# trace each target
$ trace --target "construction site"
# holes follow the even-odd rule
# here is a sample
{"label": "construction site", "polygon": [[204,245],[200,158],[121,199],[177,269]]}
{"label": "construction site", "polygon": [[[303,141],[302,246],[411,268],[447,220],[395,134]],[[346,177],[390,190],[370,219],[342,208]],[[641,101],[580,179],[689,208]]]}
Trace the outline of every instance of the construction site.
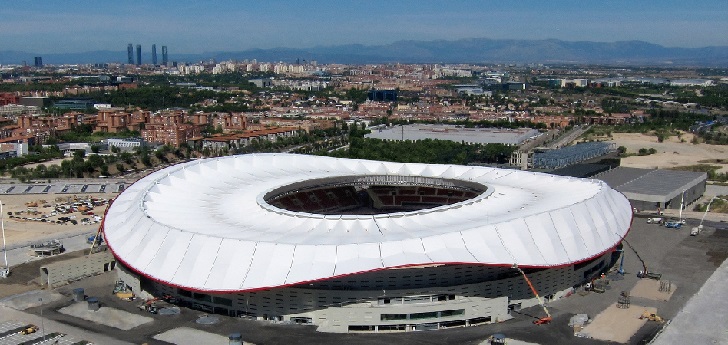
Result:
{"label": "construction site", "polygon": [[[0,340],[4,344],[89,344],[125,344],[129,343],[174,344],[250,343],[254,344],[279,343],[373,344],[379,343],[428,344],[456,343],[467,344],[486,344],[503,335],[512,343],[516,341],[539,344],[605,344],[609,343],[640,344],[652,341],[656,344],[672,344],[677,339],[701,344],[706,340],[724,341],[719,332],[694,334],[689,329],[671,330],[686,324],[680,311],[700,303],[705,289],[714,294],[725,290],[709,285],[728,270],[724,262],[728,254],[728,231],[722,219],[693,213],[677,222],[683,226],[671,228],[648,220],[659,217],[636,214],[627,235],[610,255],[610,264],[582,284],[575,285],[559,298],[547,296],[530,280],[539,279],[530,270],[515,266],[510,268],[538,302],[509,309],[507,316],[488,322],[451,323],[452,327],[436,327],[437,332],[380,332],[364,334],[353,329],[346,333],[323,333],[300,319],[252,318],[241,315],[229,316],[204,307],[205,303],[186,303],[173,293],[145,294],[144,281],[134,281],[119,273],[118,262],[108,250],[100,232],[92,231],[78,238],[63,241],[64,250],[47,257],[33,257],[31,246],[15,248],[9,252],[14,257],[26,256],[33,259],[15,261],[5,278],[0,279]],[[713,318],[717,311],[707,311],[702,319],[691,318],[689,323],[699,322],[702,330],[712,325],[721,330],[720,318]],[[701,231],[693,235],[691,230],[699,227]],[[412,312],[407,318],[420,316]],[[420,326],[415,331],[428,329]]]}
{"label": "construction site", "polygon": [[[104,272],[102,267],[97,274],[49,289],[40,285],[40,269],[51,261],[94,260],[94,256],[105,256],[104,250],[87,256],[88,250],[75,251],[13,267],[10,277],[0,281],[4,293],[9,285],[25,286],[27,291],[0,298],[0,324],[3,344],[19,344],[30,339],[42,340],[41,329],[42,325],[50,344],[50,335],[69,344],[81,344],[82,340],[105,344],[147,343],[151,344],[188,343],[228,343],[229,334],[240,333],[246,342],[263,344],[289,342],[335,344],[344,342],[355,344],[399,343],[406,344],[438,344],[447,343],[480,344],[497,332],[510,338],[536,344],[605,344],[609,343],[642,344],[662,331],[724,261],[728,253],[728,230],[722,229],[723,223],[707,221],[700,235],[690,237],[688,227],[676,231],[646,223],[645,219],[636,218],[627,239],[635,251],[623,245],[623,257],[602,277],[575,289],[570,296],[545,304],[546,309],[539,306],[523,309],[512,313],[512,319],[504,322],[429,332],[374,334],[341,334],[317,332],[314,327],[271,320],[264,322],[212,314],[177,305],[170,296],[158,296],[146,300],[130,292],[114,271]],[[27,326],[38,327],[33,334],[19,334]],[[687,226],[695,226],[700,219],[687,219]]]}

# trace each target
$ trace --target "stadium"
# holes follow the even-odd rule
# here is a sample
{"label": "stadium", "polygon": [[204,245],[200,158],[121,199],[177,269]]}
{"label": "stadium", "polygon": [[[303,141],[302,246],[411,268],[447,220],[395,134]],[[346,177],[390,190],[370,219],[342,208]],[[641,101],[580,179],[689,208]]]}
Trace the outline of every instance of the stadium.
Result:
{"label": "stadium", "polygon": [[545,300],[558,299],[608,269],[616,261],[617,249],[630,227],[632,211],[626,198],[600,181],[486,167],[384,162],[286,154],[252,154],[191,161],[154,172],[126,189],[109,208],[103,227],[105,240],[118,262],[119,276],[138,296],[173,296],[179,304],[208,312],[259,319],[311,324],[326,332],[387,332],[462,327],[508,320],[512,311],[539,304],[517,268],[523,269]]}

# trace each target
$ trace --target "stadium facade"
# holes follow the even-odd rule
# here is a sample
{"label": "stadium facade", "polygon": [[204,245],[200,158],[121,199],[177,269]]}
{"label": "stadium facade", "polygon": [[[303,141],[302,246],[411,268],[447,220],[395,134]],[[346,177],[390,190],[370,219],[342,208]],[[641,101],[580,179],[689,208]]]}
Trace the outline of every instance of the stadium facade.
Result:
{"label": "stadium facade", "polygon": [[546,300],[557,299],[608,269],[616,259],[614,250],[629,230],[632,214],[627,198],[600,181],[482,167],[383,162],[283,154],[256,154],[193,161],[157,171],[132,185],[115,200],[104,221],[104,236],[119,264],[119,277],[139,295],[174,295],[180,303],[196,309],[235,316],[313,324],[325,332],[384,332],[460,327],[507,320],[512,310],[537,305],[537,300],[514,265],[523,269]]}

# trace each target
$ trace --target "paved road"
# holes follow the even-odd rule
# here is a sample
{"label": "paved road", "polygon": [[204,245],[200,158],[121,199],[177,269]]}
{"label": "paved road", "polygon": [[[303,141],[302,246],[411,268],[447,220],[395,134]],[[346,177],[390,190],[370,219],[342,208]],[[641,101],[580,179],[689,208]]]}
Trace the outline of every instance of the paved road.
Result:
{"label": "paved road", "polygon": [[721,266],[708,280],[698,293],[691,298],[688,303],[678,314],[666,328],[664,332],[657,337],[654,342],[655,345],[703,344],[728,344],[728,329],[725,324],[728,319],[728,300],[726,290],[726,282],[728,282],[728,259]]}
{"label": "paved road", "polygon": [[[55,239],[61,240],[66,252],[72,252],[89,248],[91,247],[87,242],[87,238],[91,235],[96,233],[98,227],[94,226],[89,226],[61,236],[53,236],[46,238],[41,238],[36,241],[31,242],[19,243],[7,247],[7,253],[8,263],[11,268],[20,264],[41,259],[41,258],[30,255],[30,244],[33,243],[43,242]],[[4,265],[4,262],[0,261],[0,265]]]}
{"label": "paved road", "polygon": [[554,138],[554,137],[559,136],[561,131],[557,129],[553,129],[544,133],[533,140],[529,140],[520,145],[519,150],[525,152],[529,151],[537,147],[544,145]]}
{"label": "paved road", "polygon": [[526,152],[541,146],[554,149],[569,145],[573,141],[584,133],[590,126],[576,126],[567,132],[562,132],[561,130],[555,129],[550,130],[534,140],[526,142],[519,147],[520,151]]}
{"label": "paved road", "polygon": [[586,126],[574,126],[571,131],[565,133],[561,136],[555,141],[550,143],[547,147],[554,149],[561,148],[568,145],[575,140],[590,128],[590,126]]}

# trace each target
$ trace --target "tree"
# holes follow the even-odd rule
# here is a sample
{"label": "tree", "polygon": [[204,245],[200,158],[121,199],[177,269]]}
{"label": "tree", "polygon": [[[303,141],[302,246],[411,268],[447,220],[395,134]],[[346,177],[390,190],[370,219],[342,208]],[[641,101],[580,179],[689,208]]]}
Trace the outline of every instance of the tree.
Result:
{"label": "tree", "polygon": [[75,150],[73,153],[74,160],[81,160],[81,162],[86,155],[86,152],[83,150]]}
{"label": "tree", "polygon": [[147,167],[152,167],[153,165],[151,158],[148,153],[144,152],[141,156],[141,162]]}
{"label": "tree", "polygon": [[127,152],[122,152],[120,155],[120,159],[125,163],[129,165],[132,165],[133,163],[133,156],[131,153]]}
{"label": "tree", "polygon": [[627,152],[627,148],[624,146],[619,146],[617,149],[617,151],[620,156],[625,154]]}
{"label": "tree", "polygon": [[105,165],[105,161],[104,160],[101,156],[97,155],[93,155],[89,156],[86,163],[89,171],[93,171]]}

